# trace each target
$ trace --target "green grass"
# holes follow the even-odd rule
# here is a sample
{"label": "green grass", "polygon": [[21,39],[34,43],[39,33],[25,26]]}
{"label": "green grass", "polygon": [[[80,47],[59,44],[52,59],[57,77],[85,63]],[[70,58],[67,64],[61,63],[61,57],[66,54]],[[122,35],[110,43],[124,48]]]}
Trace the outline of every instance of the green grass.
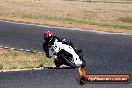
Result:
{"label": "green grass", "polygon": [[0,65],[0,70],[4,69],[3,68],[3,65],[1,63]]}
{"label": "green grass", "polygon": [[96,25],[104,27],[114,28],[123,29],[132,30],[132,26],[123,25],[115,24],[111,24],[99,23],[94,23],[90,25]]}
{"label": "green grass", "polygon": [[13,16],[23,18],[38,19],[45,19],[51,21],[60,21],[68,23],[76,23],[83,24],[88,25],[86,24],[91,25],[95,25],[105,27],[116,28],[125,29],[132,30],[132,26],[123,25],[117,24],[113,24],[103,23],[99,23],[95,22],[87,21],[82,20],[73,18],[64,18],[54,17],[42,16],[38,16],[27,14],[13,13],[0,13],[0,16]]}
{"label": "green grass", "polygon": [[98,23],[94,22],[86,21],[81,20],[72,18],[62,18],[50,17],[46,17],[46,19],[51,20],[58,21],[69,22],[73,23],[71,22],[75,23],[73,22],[82,24],[95,25],[105,27],[115,28],[126,29],[132,30],[132,26],[123,25],[115,24],[110,24]]}

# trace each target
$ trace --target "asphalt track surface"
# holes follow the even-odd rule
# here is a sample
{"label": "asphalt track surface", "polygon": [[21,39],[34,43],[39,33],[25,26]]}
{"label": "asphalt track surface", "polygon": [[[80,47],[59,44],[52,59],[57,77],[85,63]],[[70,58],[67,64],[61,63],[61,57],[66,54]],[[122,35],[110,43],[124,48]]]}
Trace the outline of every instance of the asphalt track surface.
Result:
{"label": "asphalt track surface", "polygon": [[[48,30],[52,31],[54,34],[60,37],[66,38],[68,40],[72,41],[74,44],[78,49],[82,49],[83,51],[84,56],[87,63],[86,69],[87,73],[92,74],[120,74],[120,73],[132,75],[132,35],[122,34],[115,34],[107,32],[105,33],[101,32],[97,33],[93,31],[94,32],[75,30],[68,30],[68,28],[51,27],[33,25],[28,25],[28,23],[20,24],[0,21],[0,45],[11,47],[29,49],[35,49],[40,51],[44,51],[42,50],[43,36],[43,31]],[[83,86],[78,85],[76,81],[76,76],[77,71],[75,69],[65,68],[56,69],[54,68],[49,68],[45,70],[30,71],[10,72],[1,72],[0,75],[0,88],[132,88],[132,83],[126,84],[87,84]],[[72,28],[75,29],[77,28]]]}

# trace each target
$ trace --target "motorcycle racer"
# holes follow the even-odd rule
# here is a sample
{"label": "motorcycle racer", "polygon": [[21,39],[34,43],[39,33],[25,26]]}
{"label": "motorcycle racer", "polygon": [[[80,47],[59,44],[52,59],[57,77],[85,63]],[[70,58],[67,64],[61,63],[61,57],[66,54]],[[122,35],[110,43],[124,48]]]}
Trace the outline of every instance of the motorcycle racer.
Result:
{"label": "motorcycle racer", "polygon": [[[53,36],[53,33],[49,31],[44,31],[43,34],[44,39],[43,48],[44,52],[45,50],[46,56],[46,57],[51,58],[51,54],[50,56],[49,51],[52,45],[54,45],[54,42],[57,42],[55,41],[60,42],[63,44],[64,44],[68,45],[72,47],[76,53],[76,55],[77,53],[79,57],[84,63],[80,66],[85,67],[86,65],[84,58],[83,60],[83,55],[80,53],[83,51],[79,50],[76,50],[76,49],[72,43],[73,42],[67,41],[63,38],[60,38],[56,36]],[[63,65],[65,61],[62,60],[62,57],[58,56],[56,57],[58,58],[54,58],[54,62],[57,68],[58,68],[62,65]],[[72,67],[73,68],[74,68],[73,64]]]}
{"label": "motorcycle racer", "polygon": [[45,40],[43,44],[43,49],[45,52],[47,57],[50,58],[49,53],[49,47],[54,44],[55,40],[58,39],[56,40],[60,41],[65,44],[69,45],[74,48],[75,51],[77,51],[73,44],[71,42],[67,41],[63,38],[60,38],[56,36],[53,36],[53,33],[49,31],[44,31],[43,34],[44,40]]}

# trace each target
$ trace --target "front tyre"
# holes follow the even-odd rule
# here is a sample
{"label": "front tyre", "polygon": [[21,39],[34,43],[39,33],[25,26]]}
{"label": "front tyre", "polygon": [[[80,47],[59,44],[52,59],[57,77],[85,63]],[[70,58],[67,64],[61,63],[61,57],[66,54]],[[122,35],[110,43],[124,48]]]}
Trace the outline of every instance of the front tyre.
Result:
{"label": "front tyre", "polygon": [[61,64],[58,60],[54,60],[54,62],[57,68],[58,68],[62,65]]}
{"label": "front tyre", "polygon": [[72,57],[68,54],[70,53],[64,52],[60,54],[60,55],[65,63],[67,65],[74,69],[78,67],[76,66],[75,63],[72,62]]}

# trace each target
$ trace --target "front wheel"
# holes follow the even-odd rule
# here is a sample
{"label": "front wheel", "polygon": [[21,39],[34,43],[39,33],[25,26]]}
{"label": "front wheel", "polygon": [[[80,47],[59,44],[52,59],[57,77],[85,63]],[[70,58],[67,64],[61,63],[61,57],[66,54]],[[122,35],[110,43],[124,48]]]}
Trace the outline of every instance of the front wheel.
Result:
{"label": "front wheel", "polygon": [[76,64],[72,61],[72,57],[66,52],[61,53],[60,55],[65,63],[67,65],[74,69],[77,68]]}
{"label": "front wheel", "polygon": [[58,60],[54,60],[54,62],[57,68],[58,68],[62,65],[61,64]]}

